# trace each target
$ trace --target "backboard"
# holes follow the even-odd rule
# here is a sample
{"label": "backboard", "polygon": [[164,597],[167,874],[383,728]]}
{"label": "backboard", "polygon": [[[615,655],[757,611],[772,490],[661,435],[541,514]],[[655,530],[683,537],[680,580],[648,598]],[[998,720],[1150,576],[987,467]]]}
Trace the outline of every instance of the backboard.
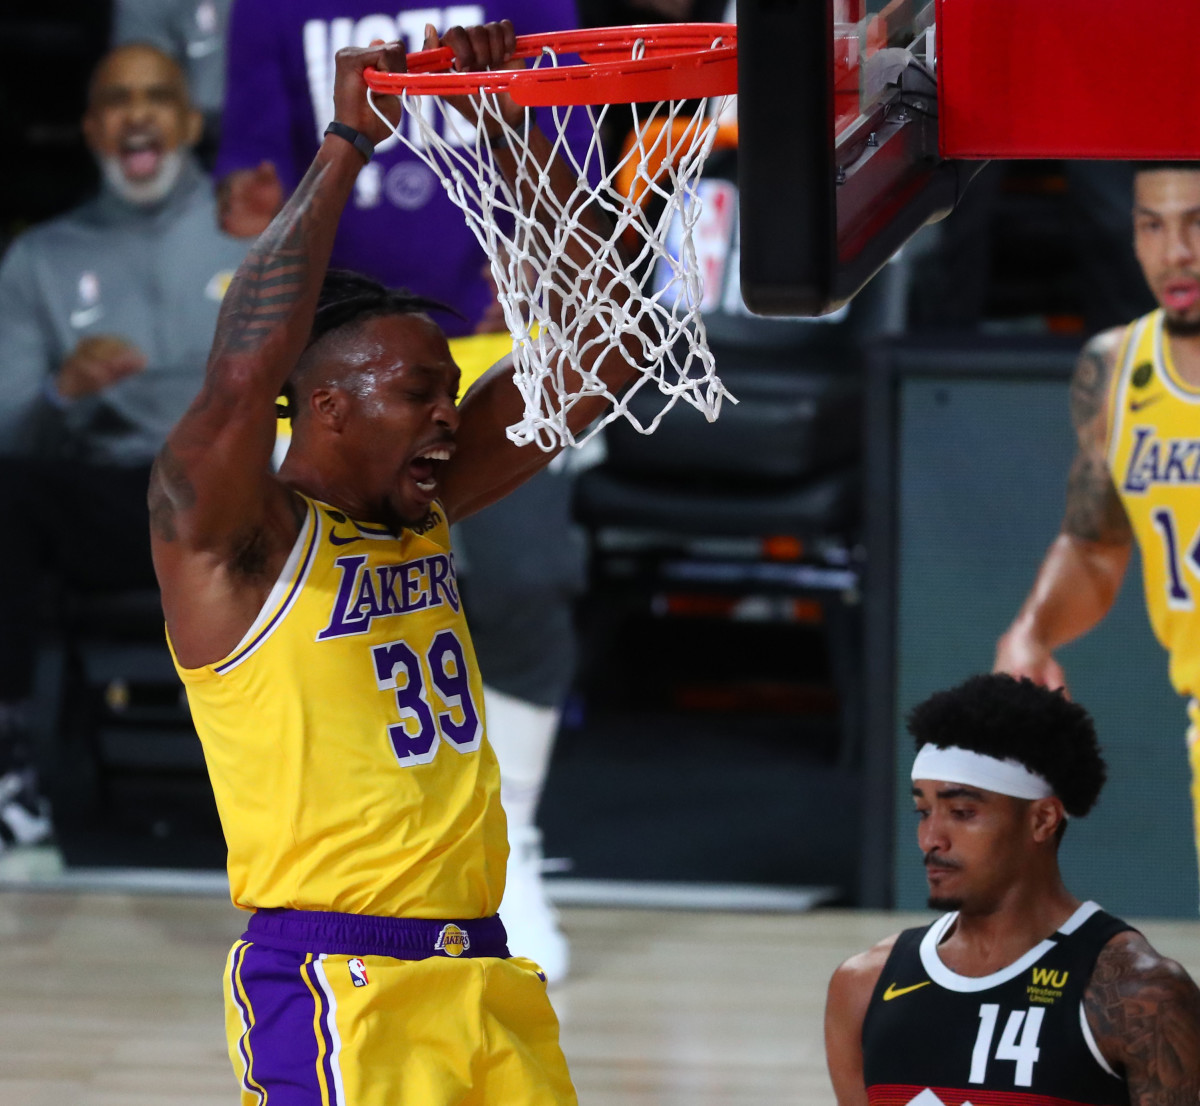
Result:
{"label": "backboard", "polygon": [[982,162],[992,158],[1200,158],[1200,130],[1180,124],[1200,113],[1200,86],[1191,76],[1200,29],[1200,5],[1194,0],[1156,0],[1149,11],[1131,0],[832,0],[737,0],[739,45],[738,119],[742,294],[750,310],[763,315],[821,315],[842,305],[924,224],[947,215]]}

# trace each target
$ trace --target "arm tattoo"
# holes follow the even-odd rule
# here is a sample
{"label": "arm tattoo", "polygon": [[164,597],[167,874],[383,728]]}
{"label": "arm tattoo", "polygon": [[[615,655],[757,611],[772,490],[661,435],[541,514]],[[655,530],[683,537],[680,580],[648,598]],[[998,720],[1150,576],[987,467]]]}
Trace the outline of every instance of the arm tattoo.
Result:
{"label": "arm tattoo", "polygon": [[1114,486],[1107,466],[1081,449],[1074,460],[1069,474],[1063,528],[1067,533],[1091,542],[1110,544],[1125,544],[1132,540],[1132,530],[1124,507]]}
{"label": "arm tattoo", "polygon": [[176,512],[189,510],[196,502],[196,492],[181,462],[167,443],[160,452],[153,465],[148,495],[148,501],[151,529],[154,535],[165,542],[174,542],[178,536],[175,521]]}
{"label": "arm tattoo", "polygon": [[1086,346],[1077,362],[1070,386],[1070,404],[1072,421],[1077,431],[1081,432],[1096,421],[1103,410],[1110,377],[1110,358],[1106,350],[1094,341]]}
{"label": "arm tattoo", "polygon": [[1102,1055],[1124,1068],[1131,1106],[1195,1106],[1200,1100],[1200,991],[1181,966],[1158,955],[1140,936],[1123,935],[1102,949],[1083,999],[1087,1017]]}
{"label": "arm tattoo", "polygon": [[297,303],[307,288],[310,269],[305,223],[324,174],[324,168],[310,170],[281,214],[254,244],[239,270],[225,297],[214,340],[212,361],[231,354],[252,354],[258,352],[272,335],[285,326]]}
{"label": "arm tattoo", "polygon": [[1114,351],[1110,343],[1094,339],[1084,350],[1077,363],[1070,387],[1071,416],[1079,441],[1079,448],[1069,473],[1063,531],[1087,541],[1109,544],[1126,544],[1132,541],[1132,530],[1107,466],[1106,453],[1107,440],[1106,401],[1113,365]]}

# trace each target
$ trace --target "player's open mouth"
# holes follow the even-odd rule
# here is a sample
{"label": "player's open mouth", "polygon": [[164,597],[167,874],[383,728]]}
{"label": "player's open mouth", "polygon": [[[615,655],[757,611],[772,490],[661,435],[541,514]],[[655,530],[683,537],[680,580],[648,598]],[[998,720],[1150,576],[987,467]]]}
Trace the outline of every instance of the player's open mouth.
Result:
{"label": "player's open mouth", "polygon": [[1163,296],[1164,306],[1174,311],[1186,311],[1200,304],[1200,282],[1193,280],[1174,280],[1167,283],[1164,287]]}
{"label": "player's open mouth", "polygon": [[444,444],[425,449],[412,460],[408,467],[409,474],[421,492],[430,495],[437,489],[440,467],[453,456],[453,444]]}
{"label": "player's open mouth", "polygon": [[158,173],[163,154],[161,141],[154,135],[144,132],[123,135],[119,148],[118,155],[123,173],[131,181],[145,181],[151,179]]}

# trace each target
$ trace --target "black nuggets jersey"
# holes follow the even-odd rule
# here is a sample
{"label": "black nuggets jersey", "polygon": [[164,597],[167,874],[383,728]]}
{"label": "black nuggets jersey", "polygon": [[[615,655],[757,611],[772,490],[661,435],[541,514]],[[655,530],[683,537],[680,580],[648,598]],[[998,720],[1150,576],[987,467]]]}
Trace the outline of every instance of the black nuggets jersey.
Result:
{"label": "black nuggets jersey", "polygon": [[1127,1084],[1104,1060],[1086,1022],[1082,1000],[1100,950],[1115,935],[1132,928],[1087,902],[1055,933],[1006,968],[985,977],[964,977],[948,969],[936,950],[958,915],[947,914],[927,928],[904,931],[897,939],[875,989],[863,1025],[864,1076],[870,1106],[1063,1106],[1076,1103],[1091,1106],[1125,1106],[1128,1102]]}

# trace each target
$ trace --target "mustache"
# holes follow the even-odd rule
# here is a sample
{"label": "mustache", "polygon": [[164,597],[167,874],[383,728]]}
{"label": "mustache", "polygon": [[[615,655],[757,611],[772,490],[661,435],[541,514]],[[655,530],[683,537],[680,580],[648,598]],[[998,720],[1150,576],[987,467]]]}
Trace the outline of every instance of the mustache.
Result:
{"label": "mustache", "polygon": [[931,852],[924,855],[924,864],[926,868],[939,868],[949,870],[956,870],[961,869],[962,865],[958,862],[947,859],[935,852]]}

